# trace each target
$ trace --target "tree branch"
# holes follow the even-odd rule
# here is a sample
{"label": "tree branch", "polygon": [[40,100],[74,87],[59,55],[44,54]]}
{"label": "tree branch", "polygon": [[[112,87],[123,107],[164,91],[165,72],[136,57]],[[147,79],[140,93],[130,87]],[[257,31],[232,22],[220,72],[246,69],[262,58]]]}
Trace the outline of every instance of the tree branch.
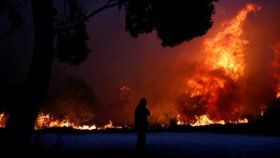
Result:
{"label": "tree branch", "polygon": [[[111,0],[109,1],[101,7],[98,9],[93,11],[89,14],[83,19],[79,22],[75,24],[68,26],[64,28],[58,28],[57,30],[69,29],[77,26],[81,24],[82,24],[87,21],[92,17],[98,13],[109,8],[115,7],[115,6],[123,4],[129,1],[130,0],[124,0],[120,2],[116,1],[118,2],[112,3],[112,2],[116,0]],[[16,26],[11,28],[11,29],[4,33],[0,35],[0,40],[11,34],[12,32],[18,29],[21,25],[20,26]]]}
{"label": "tree branch", "polygon": [[0,35],[0,40],[4,38],[9,35],[20,27],[21,25],[13,27],[11,29],[4,33]]}
{"label": "tree branch", "polygon": [[89,15],[84,18],[86,19],[84,19],[80,22],[85,22],[86,21],[93,16],[98,13],[104,10],[115,6],[121,4],[118,2],[116,2],[112,4],[109,4],[114,1],[108,1],[105,5],[89,14]]}
{"label": "tree branch", "polygon": [[[21,21],[20,24],[17,24],[15,25],[6,32],[2,34],[0,34],[0,40],[4,38],[9,35],[20,27],[24,22],[25,21]],[[13,5],[13,6],[11,7],[16,8],[16,10],[22,9],[28,4],[29,0],[23,0],[14,4]],[[10,6],[8,5],[11,5],[9,0],[5,1],[4,2],[4,6],[1,6],[0,9],[0,14],[1,16],[1,12],[2,14],[5,10],[6,9]],[[2,2],[1,4],[3,5]],[[21,19],[21,16],[20,17]]]}

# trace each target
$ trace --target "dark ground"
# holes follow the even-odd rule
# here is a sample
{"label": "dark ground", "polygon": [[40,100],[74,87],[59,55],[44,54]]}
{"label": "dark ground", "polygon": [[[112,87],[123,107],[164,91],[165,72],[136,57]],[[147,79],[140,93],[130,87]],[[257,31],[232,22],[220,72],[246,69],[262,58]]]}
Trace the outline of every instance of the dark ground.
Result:
{"label": "dark ground", "polygon": [[[271,157],[280,158],[280,137],[276,136],[229,134],[202,132],[191,132],[187,133],[169,132],[156,132],[147,134],[147,144],[146,152],[143,154],[136,152],[136,134],[132,133],[114,133],[70,134],[61,135],[55,134],[38,134],[36,139],[34,135],[32,142],[40,137],[41,143],[41,151],[40,155],[55,157],[73,157],[71,156],[80,157],[154,157],[196,157],[194,158],[203,157],[245,157],[243,158],[252,157]],[[61,139],[58,144],[57,139]]]}

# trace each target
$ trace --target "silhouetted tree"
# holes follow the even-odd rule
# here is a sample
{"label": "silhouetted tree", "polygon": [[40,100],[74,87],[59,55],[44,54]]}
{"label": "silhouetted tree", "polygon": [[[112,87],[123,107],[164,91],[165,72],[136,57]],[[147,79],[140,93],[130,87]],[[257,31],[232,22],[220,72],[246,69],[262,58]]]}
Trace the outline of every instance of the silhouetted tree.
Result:
{"label": "silhouetted tree", "polygon": [[158,36],[162,41],[162,46],[174,46],[181,43],[192,39],[195,37],[204,35],[207,31],[212,25],[212,21],[211,18],[214,13],[214,9],[213,0],[164,0],[132,0],[127,4],[126,15],[126,28],[130,33],[133,37],[137,37],[140,33],[149,33],[155,30]]}
{"label": "silhouetted tree", "polygon": [[[214,13],[214,7],[213,2],[216,0],[148,0],[104,0],[105,4],[98,9],[86,14],[83,8],[81,1],[77,0],[64,0],[65,8],[53,8],[53,0],[30,0],[32,4],[32,9],[34,25],[34,49],[30,71],[20,98],[11,112],[11,117],[7,127],[15,129],[17,136],[15,140],[21,144],[26,144],[32,133],[33,126],[41,103],[46,95],[51,75],[51,69],[53,57],[57,57],[62,62],[70,64],[78,64],[86,58],[90,51],[86,43],[89,38],[86,31],[86,21],[100,12],[112,7],[117,6],[120,8],[125,8],[126,16],[126,29],[134,38],[141,34],[156,31],[158,36],[162,41],[162,46],[173,46],[192,39],[195,37],[204,35],[211,26],[212,22],[211,18]],[[0,5],[0,15],[8,17],[13,25],[12,28],[0,36],[1,39],[8,35],[24,23],[24,20],[19,11],[27,4],[29,0],[1,0]],[[59,18],[56,16],[59,11],[63,11],[63,16]]]}

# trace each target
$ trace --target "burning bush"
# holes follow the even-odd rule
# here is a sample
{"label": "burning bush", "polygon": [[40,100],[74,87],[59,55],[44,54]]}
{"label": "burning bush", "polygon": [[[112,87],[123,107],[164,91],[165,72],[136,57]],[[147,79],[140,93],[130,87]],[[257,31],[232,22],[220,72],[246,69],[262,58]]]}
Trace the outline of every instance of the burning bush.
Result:
{"label": "burning bush", "polygon": [[51,91],[48,102],[45,104],[41,110],[41,112],[49,114],[53,117],[61,120],[65,119],[70,122],[74,122],[76,125],[93,124],[94,118],[94,105],[96,104],[96,100],[94,95],[91,89],[84,81],[70,77],[67,77],[59,83],[57,87]]}

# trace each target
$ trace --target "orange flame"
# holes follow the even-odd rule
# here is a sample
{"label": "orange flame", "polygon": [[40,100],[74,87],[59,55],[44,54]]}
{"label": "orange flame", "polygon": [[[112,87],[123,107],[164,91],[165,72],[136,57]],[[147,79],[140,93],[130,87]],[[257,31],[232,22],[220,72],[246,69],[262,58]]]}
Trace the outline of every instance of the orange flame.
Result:
{"label": "orange flame", "polygon": [[34,129],[37,130],[39,130],[47,128],[62,128],[64,127],[71,128],[79,130],[98,130],[115,129],[121,129],[124,127],[120,126],[114,126],[112,121],[110,119],[109,122],[107,124],[101,127],[97,127],[96,125],[76,125],[75,123],[71,122],[70,121],[66,119],[61,119],[63,120],[56,119],[52,117],[48,114],[40,113],[37,118]]}
{"label": "orange flame", "polygon": [[112,121],[110,119],[109,122],[105,125],[103,127],[99,127],[96,129],[100,130],[113,129],[122,129],[122,126],[114,126]]}
{"label": "orange flame", "polygon": [[187,124],[183,121],[182,120],[180,114],[177,114],[176,119],[176,124],[179,125],[184,125]]}
{"label": "orange flame", "polygon": [[214,124],[220,124],[224,125],[225,123],[225,121],[223,120],[218,121],[214,121],[210,119],[209,119],[207,115],[202,115],[200,116],[196,116],[196,120],[197,119],[194,123],[189,124],[192,126],[202,126]]}
{"label": "orange flame", "polygon": [[274,51],[274,60],[272,64],[272,65],[274,72],[273,76],[277,83],[276,84],[275,90],[276,94],[276,98],[280,98],[280,70],[279,72],[280,68],[280,42],[276,44]]}
{"label": "orange flame", "polygon": [[66,127],[75,129],[84,130],[95,130],[96,128],[96,126],[94,125],[77,125],[74,123],[73,123],[66,119],[59,120],[54,118],[48,114],[40,113],[37,118],[36,122],[35,123],[34,129],[37,130],[48,128]]}
{"label": "orange flame", "polygon": [[96,125],[76,125],[75,123],[71,122],[70,121],[66,119],[61,119],[63,120],[56,119],[52,117],[48,114],[40,113],[37,118],[34,129],[37,130],[39,130],[47,128],[62,128],[64,127],[71,128],[79,130],[98,130],[115,129],[121,129],[124,127],[120,126],[114,126],[112,121],[110,119],[109,122],[107,124],[101,127],[97,127]]}
{"label": "orange flame", "polygon": [[[39,114],[36,120],[34,127],[35,130],[40,130],[50,128],[61,128],[65,127],[66,128],[71,128],[79,130],[97,130],[116,129],[121,129],[124,127],[120,126],[114,126],[112,121],[111,120],[105,125],[101,127],[97,127],[96,125],[78,125],[73,122],[68,121],[70,120],[64,119],[57,119],[53,117],[49,114],[39,113]],[[5,128],[8,117],[8,115],[4,113],[1,113],[0,116],[0,128]],[[126,125],[125,126],[126,128],[130,128]]]}
{"label": "orange flame", "polygon": [[260,9],[260,8],[253,4],[248,4],[245,8],[241,10],[237,16],[230,22],[224,25],[224,30],[218,33],[215,37],[211,39],[207,39],[205,42],[205,52],[210,56],[206,59],[205,64],[208,68],[213,70],[222,68],[227,76],[229,76],[235,80],[241,77],[244,73],[245,64],[244,59],[244,46],[248,44],[249,41],[242,39],[241,36],[243,32],[242,27],[247,17],[250,12],[255,12]]}
{"label": "orange flame", "polygon": [[[253,4],[249,4],[239,12],[231,21],[224,24],[222,30],[216,34],[216,36],[210,39],[206,39],[204,45],[204,52],[206,57],[201,64],[201,65],[194,73],[191,77],[186,79],[186,94],[191,98],[199,97],[199,100],[195,106],[200,106],[197,104],[205,104],[207,109],[204,114],[196,115],[189,123],[182,120],[181,115],[177,115],[177,124],[180,125],[189,124],[192,126],[200,126],[214,124],[237,123],[248,123],[247,119],[240,116],[234,120],[226,120],[222,118],[211,118],[212,114],[219,115],[217,108],[217,101],[219,97],[219,91],[223,90],[229,79],[232,82],[237,82],[243,77],[246,66],[244,59],[244,54],[245,46],[249,44],[248,40],[242,38],[243,31],[242,27],[247,17],[250,13],[255,13],[261,8]],[[48,114],[40,113],[36,121],[34,129],[38,130],[46,128],[61,127],[68,127],[81,130],[98,130],[114,128],[123,128],[120,126],[114,126],[112,121],[102,127],[96,127],[96,125],[78,125],[66,119],[57,119]],[[280,60],[280,43],[279,48],[275,50],[276,57],[274,66],[279,69],[280,67],[278,60]],[[4,114],[0,114],[0,127],[5,127],[7,115],[3,113]],[[275,78],[279,81],[276,89],[277,97],[280,97],[280,74],[275,74]],[[119,90],[126,91],[130,89],[126,87],[123,87]],[[234,113],[240,113],[239,109],[235,109]],[[122,96],[125,98],[128,96],[124,95]]]}
{"label": "orange flame", "polygon": [[6,125],[8,118],[8,117],[5,113],[1,113],[0,116],[0,128],[4,128]]}
{"label": "orange flame", "polygon": [[[215,121],[210,119],[209,119],[207,115],[202,115],[200,116],[195,116],[196,121],[195,121],[192,123],[190,123],[191,126],[204,126],[214,124],[219,124],[224,125],[227,123],[224,120]],[[244,118],[245,119],[240,119],[233,121],[229,121],[228,123],[233,124],[237,124],[248,123],[248,119]],[[178,114],[176,118],[177,118],[177,125],[184,125],[189,124],[185,122],[181,120],[181,118],[179,114]]]}
{"label": "orange flame", "polygon": [[[205,104],[207,109],[205,115],[195,116],[197,121],[197,122],[190,124],[193,125],[201,125],[217,123],[218,124],[224,124],[225,122],[221,117],[219,121],[214,121],[208,118],[209,114],[215,115],[219,117],[217,106],[217,101],[219,97],[219,92],[223,91],[227,82],[237,82],[244,74],[244,70],[246,66],[244,59],[244,52],[245,46],[250,42],[242,38],[243,31],[242,27],[249,13],[253,12],[257,12],[261,8],[253,4],[249,4],[239,12],[237,16],[232,19],[231,21],[224,24],[222,30],[216,34],[216,36],[210,39],[206,39],[204,45],[204,52],[206,57],[202,62],[200,66],[194,73],[191,77],[186,79],[186,93],[191,99],[196,97],[200,98],[196,106],[200,104]],[[238,109],[235,109],[235,113],[239,113]],[[241,118],[240,123],[245,122]]]}

